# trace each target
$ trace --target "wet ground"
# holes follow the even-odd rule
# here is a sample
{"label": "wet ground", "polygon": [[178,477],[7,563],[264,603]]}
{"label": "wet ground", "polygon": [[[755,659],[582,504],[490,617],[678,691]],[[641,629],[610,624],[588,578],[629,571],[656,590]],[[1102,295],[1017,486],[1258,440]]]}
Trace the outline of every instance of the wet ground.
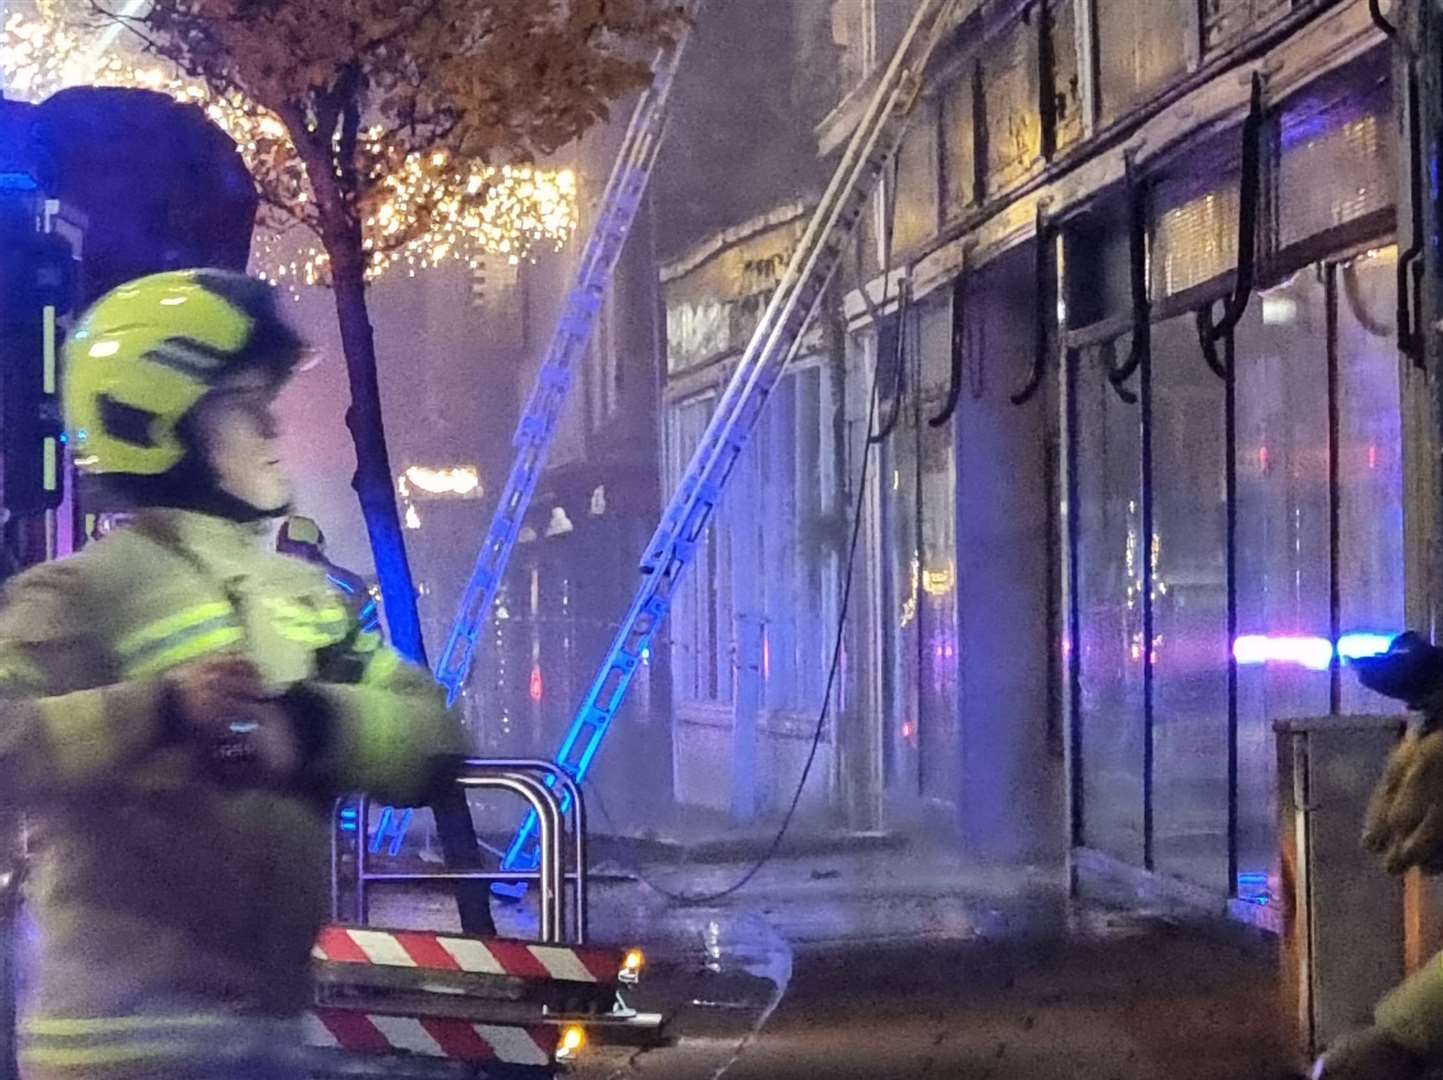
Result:
{"label": "wet ground", "polygon": [[[641,1052],[594,1046],[576,1074],[582,1080],[658,1077],[662,1080],[887,1080],[925,1076],[955,1080],[1271,1080],[1290,1075],[1276,1002],[1276,957],[1265,941],[1221,926],[1180,924],[1159,914],[1127,914],[1067,901],[1059,872],[1043,868],[997,869],[965,865],[948,853],[911,850],[781,860],[766,867],[746,889],[719,902],[696,906],[678,903],[640,881],[600,880],[595,887],[593,937],[648,947],[649,975],[630,1003],[664,1013],[669,1044]],[[736,880],[745,865],[643,867],[651,882],[673,892],[711,893]],[[445,919],[443,902],[426,914],[412,895],[390,918]],[[384,900],[375,912],[377,922],[388,921]]]}

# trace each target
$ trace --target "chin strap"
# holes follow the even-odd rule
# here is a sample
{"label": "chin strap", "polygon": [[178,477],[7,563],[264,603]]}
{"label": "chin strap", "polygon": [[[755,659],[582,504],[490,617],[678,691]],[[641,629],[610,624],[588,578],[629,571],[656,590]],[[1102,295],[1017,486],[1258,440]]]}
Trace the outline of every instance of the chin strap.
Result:
{"label": "chin strap", "polygon": [[221,488],[218,475],[201,454],[191,451],[168,472],[158,476],[110,475],[105,477],[105,484],[138,510],[149,508],[188,510],[207,514],[244,524],[250,524],[285,516],[293,510],[293,504],[289,499],[281,507],[261,508]]}

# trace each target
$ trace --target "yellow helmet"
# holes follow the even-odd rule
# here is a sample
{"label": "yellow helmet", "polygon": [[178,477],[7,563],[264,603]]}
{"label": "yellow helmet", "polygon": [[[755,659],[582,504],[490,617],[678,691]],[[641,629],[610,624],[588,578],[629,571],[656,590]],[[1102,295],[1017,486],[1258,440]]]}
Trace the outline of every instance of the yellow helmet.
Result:
{"label": "yellow helmet", "polygon": [[274,288],[246,275],[216,268],[158,273],[132,281],[107,293],[82,315],[64,350],[64,398],[67,426],[79,467],[94,473],[160,477],[179,464],[188,450],[176,429],[182,420],[220,379],[251,365],[271,369],[282,379],[296,367],[305,346],[295,331],[279,316]]}

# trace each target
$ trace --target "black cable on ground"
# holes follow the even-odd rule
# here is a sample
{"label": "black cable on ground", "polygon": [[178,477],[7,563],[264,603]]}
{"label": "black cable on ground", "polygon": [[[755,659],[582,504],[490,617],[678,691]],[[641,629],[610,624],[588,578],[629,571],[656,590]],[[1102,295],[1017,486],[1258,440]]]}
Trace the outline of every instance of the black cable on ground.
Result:
{"label": "black cable on ground", "polygon": [[[862,459],[852,518],[852,525],[834,644],[822,701],[808,755],[787,811],[768,848],[734,884],[716,892],[693,895],[676,892],[656,883],[637,868],[633,868],[636,877],[649,888],[674,902],[686,905],[702,905],[724,899],[743,889],[777,854],[794,818],[824,735],[843,651],[865,495],[873,451],[884,439],[875,436],[879,402],[881,358],[879,347],[874,363],[867,422],[862,445]],[[893,239],[900,160],[893,158],[893,183],[884,195],[883,288],[880,308],[872,306],[862,281],[863,298],[872,317],[879,346],[881,339],[881,311],[887,305],[892,267]],[[900,371],[905,363],[906,311],[904,286],[899,292],[897,364],[899,368],[898,398],[901,394]],[[610,820],[605,805],[600,803],[603,816]]]}
{"label": "black cable on ground", "polygon": [[867,481],[869,477],[871,459],[876,445],[873,440],[878,404],[880,362],[874,366],[866,431],[863,443],[863,457],[856,494],[849,547],[835,637],[822,703],[807,758],[788,809],[768,848],[736,882],[724,889],[704,894],[685,894],[674,891],[653,881],[638,869],[633,870],[639,880],[654,891],[674,902],[690,906],[708,904],[727,898],[744,888],[776,856],[795,816],[816,758],[825,731],[843,651]]}

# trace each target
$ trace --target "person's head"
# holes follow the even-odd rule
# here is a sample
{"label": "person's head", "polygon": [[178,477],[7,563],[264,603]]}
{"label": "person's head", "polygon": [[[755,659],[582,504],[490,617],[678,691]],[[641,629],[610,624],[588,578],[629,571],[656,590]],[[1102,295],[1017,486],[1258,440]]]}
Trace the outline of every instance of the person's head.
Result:
{"label": "person's head", "polygon": [[134,505],[196,509],[243,521],[284,515],[291,501],[291,485],[282,463],[273,403],[304,355],[304,341],[279,315],[274,289],[260,281],[231,271],[203,269],[155,274],[124,285],[103,296],[81,318],[66,346],[64,395],[67,421],[78,464]]}
{"label": "person's head", "polygon": [[292,515],[285,520],[277,535],[276,549],[280,553],[314,562],[321,562],[325,560],[325,537],[319,526],[313,519],[300,515]]}

